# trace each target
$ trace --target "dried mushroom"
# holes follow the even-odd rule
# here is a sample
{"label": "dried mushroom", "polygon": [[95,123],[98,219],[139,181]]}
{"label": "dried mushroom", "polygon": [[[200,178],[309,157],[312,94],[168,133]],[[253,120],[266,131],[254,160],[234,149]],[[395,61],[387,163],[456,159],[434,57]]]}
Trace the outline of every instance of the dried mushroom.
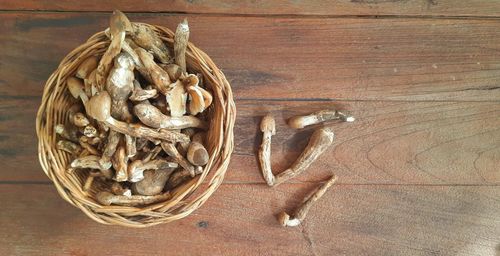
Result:
{"label": "dried mushroom", "polygon": [[[75,172],[80,170],[87,175],[82,182],[82,190],[103,205],[137,206],[151,204],[169,199],[169,190],[202,173],[203,167],[208,161],[208,153],[203,145],[204,133],[198,133],[208,128],[206,116],[200,117],[193,116],[204,111],[212,102],[212,95],[204,88],[196,74],[189,74],[186,64],[186,54],[189,36],[189,29],[186,19],[180,24],[171,50],[162,40],[157,31],[148,25],[139,23],[132,23],[121,11],[114,11],[109,20],[109,28],[104,32],[111,42],[103,55],[92,55],[83,60],[72,75],[66,81],[68,91],[78,102],[69,108],[69,123],[55,125],[54,130],[58,136],[57,149],[70,153],[73,159],[68,167]],[[102,190],[96,194],[91,193],[96,179],[107,184],[109,190]]]}

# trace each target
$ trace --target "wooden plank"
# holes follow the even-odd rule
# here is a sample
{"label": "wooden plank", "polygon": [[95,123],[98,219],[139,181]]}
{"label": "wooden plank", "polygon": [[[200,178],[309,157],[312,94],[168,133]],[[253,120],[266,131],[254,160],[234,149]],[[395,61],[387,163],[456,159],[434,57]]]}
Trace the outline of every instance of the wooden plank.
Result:
{"label": "wooden plank", "polygon": [[[406,100],[496,101],[500,100],[500,60],[496,57],[500,43],[500,20],[408,19],[319,19],[305,18],[188,16],[192,30],[192,41],[208,53],[223,70],[233,86],[236,97],[240,99],[268,99],[283,98],[303,99]],[[107,27],[108,13],[0,13],[0,38],[0,65],[0,95],[15,96],[39,96],[45,81],[66,53],[80,44],[93,33]],[[176,15],[147,14],[131,15],[132,20],[164,25],[173,29],[182,18]]]}
{"label": "wooden plank", "polygon": [[3,209],[0,213],[0,254],[5,255],[140,255],[199,255],[203,254],[230,255],[438,255],[494,255],[500,242],[500,203],[498,199],[500,186],[334,186],[311,210],[304,224],[295,228],[282,228],[278,224],[274,216],[285,209],[289,211],[297,206],[304,195],[315,188],[318,184],[286,184],[273,189],[260,185],[223,185],[205,205],[190,216],[177,222],[145,229],[133,229],[97,224],[58,197],[54,189],[46,185],[0,185],[0,193]]}
{"label": "wooden plank", "polygon": [[0,3],[0,10],[28,10],[61,11],[111,11],[115,9],[130,12],[169,12],[190,13],[240,15],[324,15],[332,16],[351,15],[419,15],[448,16],[479,16],[498,17],[498,10],[500,5],[497,1],[479,0],[463,1],[441,0],[419,0],[415,1],[393,0],[357,0],[347,1],[339,0],[323,1],[319,0],[301,1],[293,1],[279,0],[275,1],[227,0],[220,1],[208,0],[186,1],[171,1],[147,0],[134,1],[130,0],[120,1],[101,1],[93,0],[81,2],[77,1],[51,1],[27,0],[22,2],[11,0],[5,0]]}
{"label": "wooden plank", "polygon": [[[332,123],[337,135],[334,147],[327,151],[307,172],[296,179],[300,181],[317,181],[334,171],[340,178],[340,183],[349,184],[500,184],[500,134],[498,130],[500,126],[500,104],[493,102],[364,102],[276,101],[237,100],[238,113],[235,130],[235,150],[225,181],[229,183],[252,182],[263,182],[256,160],[256,151],[260,143],[259,125],[261,117],[267,113],[271,113],[276,117],[277,135],[273,137],[272,160],[273,167],[276,173],[281,172],[293,162],[306,145],[312,129],[296,131],[286,125],[285,120],[293,116],[330,108],[336,108],[351,111],[358,119],[353,123]],[[34,97],[27,99],[22,98],[3,100],[0,109],[0,161],[6,171],[0,173],[0,181],[47,181],[38,163],[34,119],[39,100]]]}

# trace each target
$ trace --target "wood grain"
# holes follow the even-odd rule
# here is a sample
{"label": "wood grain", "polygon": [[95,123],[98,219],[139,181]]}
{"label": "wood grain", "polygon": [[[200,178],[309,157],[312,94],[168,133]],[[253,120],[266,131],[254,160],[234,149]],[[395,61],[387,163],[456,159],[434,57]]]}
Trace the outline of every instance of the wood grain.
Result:
{"label": "wood grain", "polygon": [[[292,116],[305,114],[327,108],[349,110],[358,120],[353,123],[331,123],[336,133],[334,147],[330,149],[311,166],[310,170],[296,179],[303,182],[320,180],[331,172],[335,172],[343,184],[500,184],[500,135],[499,131],[500,123],[500,104],[493,102],[365,102],[278,101],[240,100],[237,103],[238,114],[235,129],[235,149],[225,182],[234,183],[248,183],[263,182],[255,156],[261,137],[259,126],[262,116],[271,112],[277,120],[277,134],[273,137],[272,162],[275,173],[281,172],[291,164],[304,148],[313,129],[293,130],[286,125],[286,120]],[[39,103],[37,99],[12,99],[4,101],[0,108],[0,139],[0,160],[8,171],[0,173],[0,180],[9,181],[46,181],[36,158],[37,151],[33,120]]]}
{"label": "wood grain", "polygon": [[[0,3],[0,104],[0,200],[3,206],[0,215],[0,255],[349,255],[500,255],[500,171],[500,85],[498,52],[500,43],[500,19],[484,19],[498,16],[499,2],[482,0],[462,1],[438,0],[401,1],[372,0],[332,1],[174,1],[167,4],[160,1],[32,1],[17,2],[8,0]],[[185,219],[166,225],[137,230],[97,224],[59,197],[38,164],[34,122],[44,82],[65,55],[91,35],[107,26],[108,13],[95,13],[115,9],[130,11],[174,12],[169,14],[137,13],[130,15],[133,20],[173,27],[185,16],[189,18],[193,42],[209,54],[222,69],[231,82],[236,98],[238,113],[235,130],[235,151],[224,183],[205,205]],[[305,146],[312,129],[294,131],[286,126],[285,120],[294,115],[307,113],[324,108],[336,108],[349,111],[358,118],[354,124],[332,123],[337,136],[334,146],[303,175],[276,188],[266,187],[260,174],[254,154],[261,139],[257,125],[264,114],[271,113],[276,116],[278,133],[273,139],[273,167],[277,173],[294,160]],[[296,228],[281,228],[274,217],[282,210],[292,211],[304,197],[332,172],[339,176],[339,182],[313,207],[304,224]],[[33,12],[25,10],[54,10],[58,12]]]}
{"label": "wood grain", "polygon": [[72,1],[26,0],[21,2],[13,0],[5,0],[0,3],[0,10],[28,10],[61,11],[112,11],[116,9],[129,12],[168,12],[237,15],[325,15],[332,16],[355,15],[411,15],[456,16],[460,17],[467,16],[477,16],[498,17],[497,11],[500,7],[500,3],[496,1],[480,0],[459,1],[447,0],[416,0],[412,1],[402,0],[336,0],[324,1],[320,0],[298,1],[279,0],[275,1],[235,0],[224,0],[220,1],[208,0],[180,0],[172,1],[150,0],[99,1],[95,0],[83,1]]}
{"label": "wood grain", "polygon": [[53,187],[45,185],[0,185],[0,198],[3,208],[0,214],[0,254],[5,255],[165,255],[316,255],[493,255],[500,242],[500,216],[499,187],[451,186],[333,186],[312,208],[304,224],[296,228],[284,228],[279,226],[274,216],[283,210],[291,210],[299,204],[302,197],[315,188],[318,184],[287,184],[273,189],[260,185],[223,185],[203,207],[188,217],[177,222],[145,229],[132,229],[97,224],[58,197]]}
{"label": "wood grain", "polygon": [[[448,100],[457,101],[500,101],[500,61],[497,57],[500,43],[500,20],[401,19],[333,19],[188,16],[192,32],[191,41],[207,52],[223,70],[233,86],[237,99],[315,99],[435,101]],[[44,82],[64,56],[94,33],[107,27],[108,14],[82,13],[0,13],[0,38],[0,66],[0,96],[40,96]],[[130,16],[132,20],[164,25],[171,28],[183,18],[179,16],[139,14]]]}

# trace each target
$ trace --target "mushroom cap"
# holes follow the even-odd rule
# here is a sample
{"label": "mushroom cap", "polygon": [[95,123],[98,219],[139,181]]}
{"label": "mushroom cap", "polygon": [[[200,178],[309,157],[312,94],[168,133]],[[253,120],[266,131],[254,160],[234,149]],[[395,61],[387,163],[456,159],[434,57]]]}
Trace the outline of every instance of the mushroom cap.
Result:
{"label": "mushroom cap", "polygon": [[189,108],[190,114],[194,116],[195,115],[204,111],[205,109],[205,103],[202,92],[201,93],[200,87],[196,86],[190,86],[186,88],[191,98],[189,105]]}
{"label": "mushroom cap", "polygon": [[100,203],[104,205],[111,205],[113,202],[113,197],[116,196],[111,193],[106,191],[100,191],[96,196],[96,200]]}
{"label": "mushroom cap", "polygon": [[186,112],[186,108],[187,94],[185,89],[182,83],[178,80],[177,80],[174,85],[172,90],[169,91],[166,95],[166,100],[169,106],[170,110],[170,115],[174,117],[179,117],[183,116]]}
{"label": "mushroom cap", "polygon": [[306,126],[313,124],[317,122],[317,118],[316,117],[312,115],[307,115],[309,116],[298,116],[290,118],[287,123],[288,123],[289,126],[295,129],[300,129],[305,127]]}
{"label": "mushroom cap", "polygon": [[178,24],[176,31],[178,30],[184,33],[189,33],[189,25],[187,20],[185,17],[182,22]]}
{"label": "mushroom cap", "polygon": [[189,148],[188,147],[187,157],[190,162],[195,165],[199,166],[203,166],[207,164],[209,159],[209,155],[207,151],[200,143],[196,142],[192,142]]}
{"label": "mushroom cap", "polygon": [[83,81],[75,77],[69,77],[66,82],[67,84],[67,86],[71,94],[74,98],[78,99],[83,92],[83,88],[84,86]]}
{"label": "mushroom cap", "polygon": [[134,106],[134,112],[141,122],[146,125],[155,128],[160,128],[161,126],[163,114],[159,109],[152,105],[147,103],[140,103]]}
{"label": "mushroom cap", "polygon": [[135,68],[134,62],[132,58],[128,53],[124,52],[122,52],[114,59],[114,63],[115,67],[118,67],[127,69],[131,69],[131,70]]}
{"label": "mushroom cap", "polygon": [[208,108],[211,104],[213,100],[213,99],[212,95],[208,91],[201,87],[198,87],[202,93],[204,99],[205,107],[206,108]]}
{"label": "mushroom cap", "polygon": [[135,160],[128,165],[128,178],[130,182],[137,182],[143,179],[144,177],[143,172],[144,170],[136,168],[142,165],[142,160]]}
{"label": "mushroom cap", "polygon": [[260,126],[261,132],[271,132],[272,135],[275,135],[276,131],[275,126],[275,121],[272,115],[269,114],[265,116],[264,117],[261,122]]}
{"label": "mushroom cap", "polygon": [[96,70],[99,60],[97,57],[98,56],[91,56],[83,61],[79,66],[76,72],[75,76],[79,78],[84,79],[88,77],[93,70]]}
{"label": "mushroom cap", "polygon": [[116,35],[121,32],[125,32],[129,34],[133,32],[132,24],[131,23],[124,13],[118,10],[115,10],[111,16],[110,19],[110,34],[112,39],[115,35]]}
{"label": "mushroom cap", "polygon": [[199,83],[199,78],[194,74],[189,74],[183,79],[182,80],[182,81],[186,88],[192,86],[197,87]]}
{"label": "mushroom cap", "polygon": [[105,122],[111,115],[111,98],[108,92],[107,91],[103,91],[98,94],[94,96],[88,101],[87,106],[87,114],[93,118],[99,121]]}
{"label": "mushroom cap", "polygon": [[298,226],[301,222],[299,219],[295,218],[290,218],[292,217],[285,212],[283,212],[278,215],[278,220],[281,225],[291,227]]}
{"label": "mushroom cap", "polygon": [[290,217],[286,212],[282,212],[277,216],[279,223],[283,226],[287,226],[287,222],[289,221]]}

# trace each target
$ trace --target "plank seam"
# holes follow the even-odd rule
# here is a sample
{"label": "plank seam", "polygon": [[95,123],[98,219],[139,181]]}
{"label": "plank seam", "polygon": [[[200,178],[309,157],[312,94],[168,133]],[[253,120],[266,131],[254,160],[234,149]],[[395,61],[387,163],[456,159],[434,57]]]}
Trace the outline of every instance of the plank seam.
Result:
{"label": "plank seam", "polygon": [[[369,15],[357,15],[353,14],[347,15],[328,15],[306,14],[257,14],[235,13],[220,13],[216,12],[210,13],[194,12],[172,11],[174,12],[162,11],[155,12],[153,11],[148,12],[138,11],[139,12],[132,11],[128,11],[124,13],[135,15],[170,15],[174,16],[179,15],[202,16],[229,17],[250,17],[273,18],[307,19],[451,19],[462,20],[466,19],[473,20],[500,20],[500,16],[462,15],[399,15],[391,14]],[[0,14],[5,13],[46,13],[50,14],[65,13],[71,14],[72,13],[78,14],[79,13],[91,13],[108,15],[113,11],[100,11],[92,10],[94,11],[76,10],[54,10],[50,9],[48,10],[26,9],[0,9]]]}

